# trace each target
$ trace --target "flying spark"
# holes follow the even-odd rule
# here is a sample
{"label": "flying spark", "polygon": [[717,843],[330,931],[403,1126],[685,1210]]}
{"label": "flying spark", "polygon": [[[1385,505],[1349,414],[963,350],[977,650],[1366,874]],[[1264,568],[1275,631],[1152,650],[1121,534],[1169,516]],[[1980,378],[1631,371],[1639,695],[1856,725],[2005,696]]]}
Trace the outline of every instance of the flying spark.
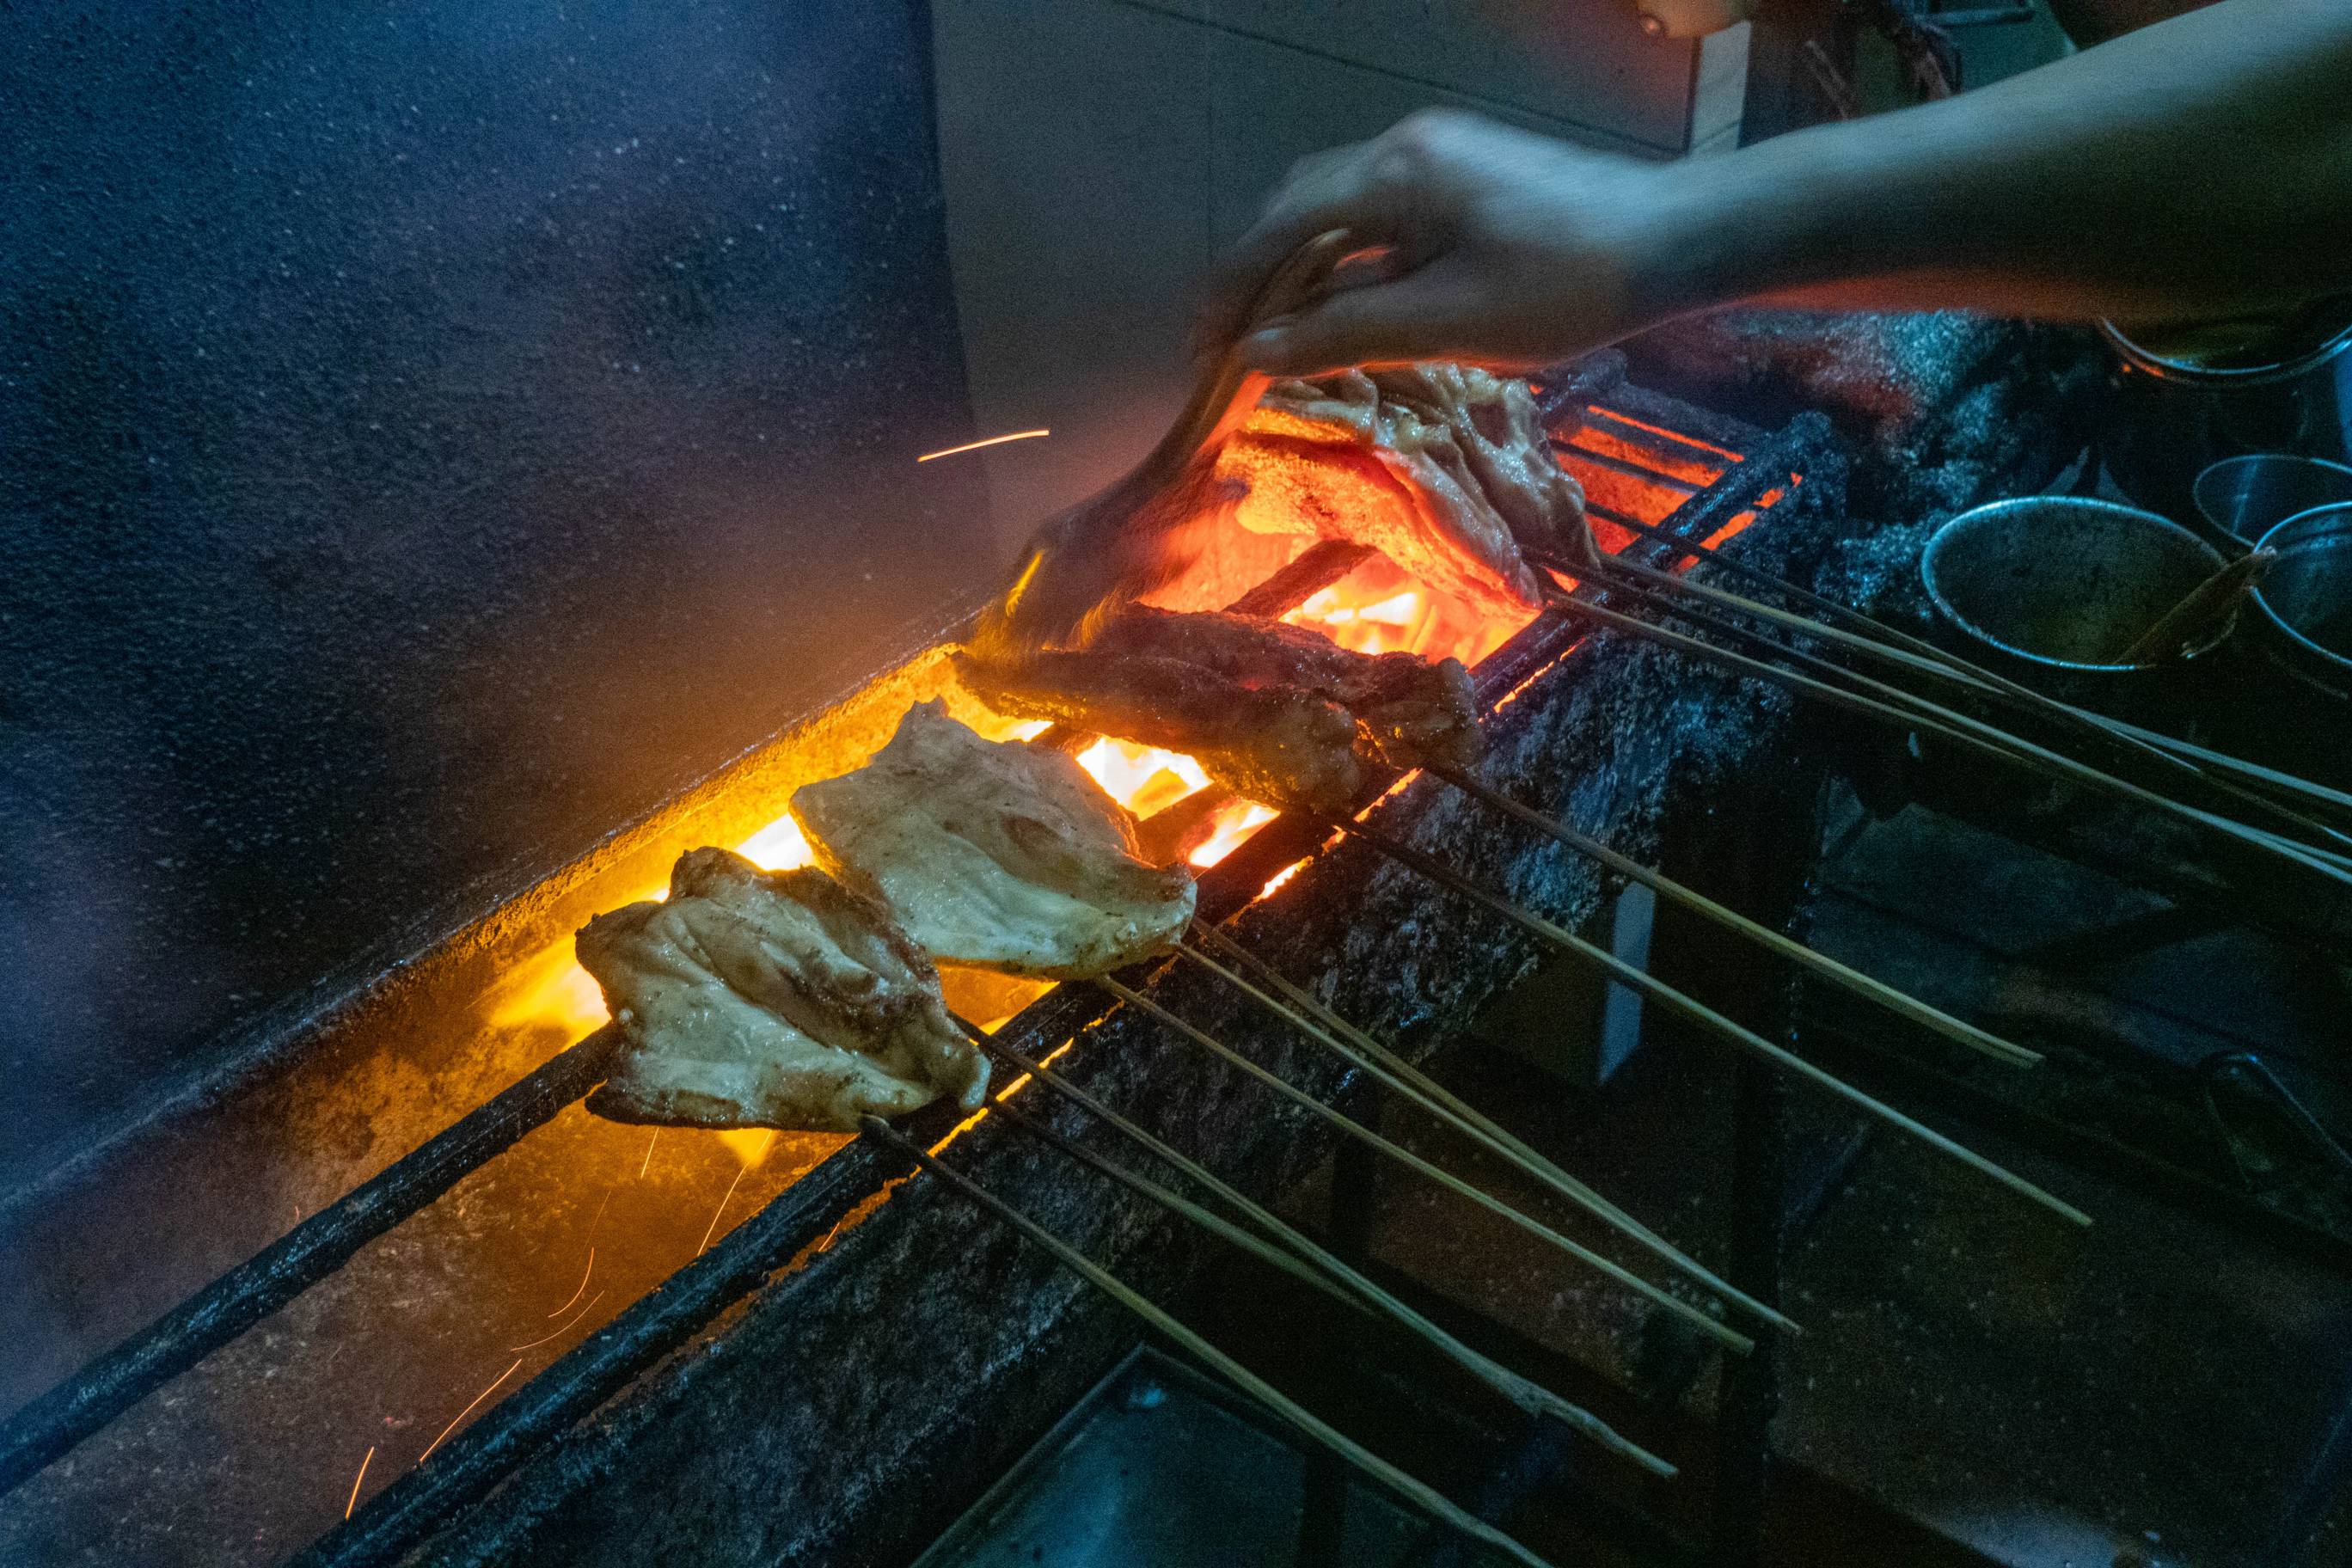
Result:
{"label": "flying spark", "polygon": [[1050,429],[1041,427],[1001,435],[921,455],[916,460],[919,463],[926,462],[1008,442],[1048,437]]}
{"label": "flying spark", "polygon": [[535,1348],[561,1337],[583,1321],[606,1291],[602,1289],[589,1299],[573,1316],[551,1333],[520,1345],[507,1347],[512,1351],[521,1352]]}
{"label": "flying spark", "polygon": [[739,1166],[735,1175],[712,1218],[696,1255],[698,1258],[709,1248],[719,1220],[741,1179],[749,1166]]}
{"label": "flying spark", "polygon": [[592,1276],[595,1254],[595,1249],[593,1246],[588,1248],[587,1268],[579,1286],[572,1297],[546,1316],[551,1319],[559,1316],[578,1301]]}
{"label": "flying spark", "polygon": [[436,1438],[418,1458],[417,1463],[420,1467],[455,1429],[523,1363],[520,1357],[468,1404]]}
{"label": "flying spark", "polygon": [[344,1516],[346,1520],[350,1519],[354,1510],[360,1489],[376,1449],[374,1445],[371,1445],[355,1477],[347,1503]]}

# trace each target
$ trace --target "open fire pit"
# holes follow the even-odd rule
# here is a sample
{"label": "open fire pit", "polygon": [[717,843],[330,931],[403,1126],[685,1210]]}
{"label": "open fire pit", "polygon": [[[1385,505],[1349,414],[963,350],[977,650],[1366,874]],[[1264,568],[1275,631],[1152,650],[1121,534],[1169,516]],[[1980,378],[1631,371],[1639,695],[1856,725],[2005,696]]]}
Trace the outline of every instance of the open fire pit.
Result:
{"label": "open fire pit", "polygon": [[[908,1162],[870,1136],[656,1131],[603,1123],[575,1104],[599,1077],[601,1001],[570,960],[570,928],[634,895],[683,847],[721,841],[772,867],[804,863],[807,850],[775,803],[872,751],[908,702],[943,694],[975,718],[933,643],[446,945],[293,1031],[265,1065],[141,1137],[101,1151],[11,1207],[10,1240],[44,1257],[45,1294],[10,1323],[16,1414],[6,1433],[8,1553],[40,1560],[394,1562],[438,1531],[442,1553],[624,1561],[683,1527],[719,1556],[823,1550],[859,1563],[910,1555],[1105,1368],[1129,1328],[1044,1256],[922,1184],[900,1193]],[[1365,651],[1456,652],[1474,665],[1490,752],[1484,776],[1614,841],[1646,844],[1765,756],[1781,706],[1732,681],[1664,679],[1654,658],[1549,614],[1515,624],[1466,617],[1360,550],[1290,544],[1222,552],[1176,591],[1180,605],[1247,601]],[[1203,871],[1202,910],[1279,970],[1386,1034],[1467,1016],[1533,962],[1528,937],[1316,825],[1214,796],[1188,758],[1096,740],[1080,762]],[[1838,463],[1817,420],[1771,437],[1625,385],[1610,366],[1553,383],[1543,403],[1567,465],[1586,485],[1603,546],[1673,560],[1635,527],[1719,544],[1769,514],[1780,552],[1819,549],[1836,513]],[[1281,1189],[1328,1153],[1329,1138],[1090,987],[1002,984],[950,996],[1034,1056],[1069,1049],[1069,1076],[1261,1194]],[[1191,1258],[1149,1206],[1091,1182],[982,1115],[915,1134],[1147,1289],[1180,1279]],[[1512,830],[1474,802],[1417,779],[1373,819],[1531,910],[1574,923],[1592,916],[1604,889],[1590,865]],[[1312,1092],[1339,1092],[1344,1076],[1192,974],[1168,974],[1153,994]],[[639,1535],[617,1529],[638,1489],[665,1500]]]}

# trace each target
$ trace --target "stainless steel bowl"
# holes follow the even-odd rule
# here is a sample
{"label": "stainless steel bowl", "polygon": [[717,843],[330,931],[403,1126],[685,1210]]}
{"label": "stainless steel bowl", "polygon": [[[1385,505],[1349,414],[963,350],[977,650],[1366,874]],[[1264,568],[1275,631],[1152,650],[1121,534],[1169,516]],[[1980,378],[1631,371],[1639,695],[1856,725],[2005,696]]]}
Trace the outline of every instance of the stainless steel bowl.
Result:
{"label": "stainless steel bowl", "polygon": [[2272,452],[2352,464],[2352,306],[2340,300],[2310,309],[2260,340],[2235,343],[2130,337],[2109,322],[2101,327],[2116,360],[2101,442],[2102,456],[2116,479],[2137,504],[2179,519],[2192,516],[2194,480],[2222,458]]}
{"label": "stainless steel bowl", "polygon": [[2319,507],[2352,503],[2352,466],[2274,452],[2230,458],[2208,467],[2194,481],[2193,495],[2198,512],[2223,536],[2252,544],[2288,518]]}
{"label": "stainless steel bowl", "polygon": [[2352,504],[2339,504],[2311,510],[2283,521],[2263,536],[2261,546],[2276,551],[2278,556],[2252,596],[2268,636],[2269,652],[2308,685],[2336,699],[2352,700]]}
{"label": "stainless steel bowl", "polygon": [[2220,551],[2184,528],[2153,513],[2105,501],[2068,497],[2032,497],[1989,503],[1958,515],[1932,535],[1920,567],[1927,590],[1940,614],[1971,645],[1964,650],[2063,699],[2108,709],[2160,704],[2184,665],[2204,657],[2227,638],[2234,618],[2181,660],[2130,664],[2120,662],[2120,652],[2226,562]]}

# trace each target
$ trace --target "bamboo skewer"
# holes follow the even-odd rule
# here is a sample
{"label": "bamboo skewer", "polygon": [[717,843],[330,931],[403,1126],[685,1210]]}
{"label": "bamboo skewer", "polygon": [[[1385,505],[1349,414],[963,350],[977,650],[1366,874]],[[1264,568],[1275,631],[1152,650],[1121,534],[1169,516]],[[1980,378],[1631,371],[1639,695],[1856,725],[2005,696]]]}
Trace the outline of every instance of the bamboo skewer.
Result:
{"label": "bamboo skewer", "polygon": [[[1957,712],[1850,671],[1835,671],[1862,687],[1887,694],[1889,700],[1844,689],[1564,593],[1554,593],[1550,602],[1599,624],[1650,639],[1905,730],[1932,732],[1966,747],[2064,782],[2107,789],[2302,866],[2347,889],[2352,889],[2352,871],[2310,849],[2114,776]],[[1775,647],[1775,654],[1799,662],[1811,656]]]}
{"label": "bamboo skewer", "polygon": [[[1193,1160],[1053,1070],[960,1018],[956,1020],[981,1047],[1038,1080],[1186,1177],[1265,1231],[1280,1238],[1369,1300],[1377,1300],[1401,1320],[1416,1325],[1426,1321],[1273,1213]],[[1546,1409],[1608,1447],[1650,1468],[1665,1464],[1620,1436],[1598,1418],[1463,1345],[1432,1323],[1427,1330],[1484,1365],[1494,1367],[1540,1399],[1556,1403],[1560,1408]],[[994,1108],[1009,1110],[1000,1095]],[[1667,1465],[1661,1474],[1674,1473]]]}
{"label": "bamboo skewer", "polygon": [[[2133,748],[2241,799],[2292,800],[2300,810],[2287,814],[2344,843],[2352,839],[2308,816],[2333,816],[2352,827],[2352,795],[2062,701],[1851,607],[1811,591],[1737,557],[1620,513],[1612,513],[1609,520],[1643,536],[1666,542],[1677,551],[1765,586],[1814,613],[1820,621],[1797,620],[1807,635],[1826,636],[1824,622],[1938,667],[1944,677],[2071,729]],[[1663,573],[1598,552],[1597,546],[1585,552],[1607,570],[1610,563],[1633,569],[1698,595],[1752,607],[1753,612],[1773,618],[1769,607],[1715,590],[1679,574]],[[2212,773],[2228,773],[2231,781],[2215,778]]]}
{"label": "bamboo skewer", "polygon": [[2089,1226],[2089,1215],[2032,1183],[1866,1094],[1610,952],[1491,892],[1422,852],[1355,821],[1334,821],[1333,826],[1365,841],[1423,875],[1465,896],[1525,930],[1599,966],[1612,978],[1716,1035],[1806,1079],[1953,1157],[2074,1224]]}
{"label": "bamboo skewer", "polygon": [[1097,977],[1094,983],[1344,1133],[1544,1240],[1697,1328],[1743,1355],[1754,1351],[1753,1340],[1629,1270],[1428,1161],[1366,1128],[1191,1025],[1150,998],[1108,977]]}
{"label": "bamboo skewer", "polygon": [[1377,1044],[1370,1052],[1351,1047],[1296,1009],[1258,988],[1188,943],[1178,948],[1180,955],[1220,976],[1301,1032],[1465,1134],[1517,1168],[1595,1215],[1727,1300],[1789,1332],[1801,1331],[1793,1321],[1718,1278],[1592,1189],[1516,1141],[1498,1136],[1484,1117],[1462,1113],[1413,1081],[1421,1074],[1397,1071],[1389,1064],[1402,1060]]}
{"label": "bamboo skewer", "polygon": [[2055,700],[1861,611],[1815,593],[1734,555],[1623,514],[1612,511],[1610,521],[1635,533],[1667,543],[1679,552],[1754,582],[1848,629],[1947,665],[1958,674],[2041,710],[2053,710],[2147,747],[2173,753],[2199,765],[2233,773],[2248,785],[2302,801],[2305,805],[2352,822],[2352,795]]}
{"label": "bamboo skewer", "polygon": [[1672,1479],[1677,1468],[1620,1436],[1598,1417],[1470,1348],[1295,1229],[1256,1205],[1253,1217],[1284,1242],[1280,1247],[1067,1137],[1001,1101],[992,1108],[1013,1125],[1110,1180],[1286,1273],[1369,1319],[1387,1318],[1416,1335],[1529,1416],[1557,1418],[1655,1475]]}
{"label": "bamboo skewer", "polygon": [[[2109,789],[2161,810],[2326,871],[2329,865],[2352,869],[2352,863],[2332,850],[2245,824],[2117,776],[1917,694],[1773,639],[1767,635],[1689,605],[1665,603],[1667,592],[1640,578],[1622,577],[1617,581],[1664,615],[1678,617],[1814,674],[1816,684],[1847,682],[1876,696],[1878,707],[1910,712],[1909,727],[1936,732],[1990,755],[2084,786]],[[2202,782],[2236,798],[2253,799],[2257,805],[2325,837],[2333,833],[2300,815],[2252,795],[2232,784],[2200,777]],[[1701,653],[1729,651],[1698,644]],[[1849,694],[1864,701],[1874,700],[1856,691]]]}
{"label": "bamboo skewer", "polygon": [[[1833,684],[1842,680],[1878,694],[1890,705],[1911,711],[1910,727],[1936,731],[1990,754],[2089,786],[2105,788],[2326,872],[2332,868],[2352,879],[2352,858],[2334,849],[2240,821],[2122,778],[1915,693],[1773,639],[1762,633],[1691,605],[1662,604],[1668,595],[1646,582],[1627,578],[1619,581],[1665,615],[1681,618],[1754,648]],[[2319,837],[2341,837],[2333,829],[2231,783],[2198,774],[2190,773],[2206,785],[2233,798],[2246,800]]]}
{"label": "bamboo skewer", "polygon": [[2333,841],[2332,859],[2352,846],[2352,837],[2236,782],[2210,776],[2195,761],[2155,744],[2099,715],[2058,701],[2021,684],[1859,616],[1885,636],[1860,633],[1795,614],[1670,573],[1613,556],[1601,557],[1601,571],[1664,593],[1679,594],[1826,641],[1854,653],[2005,700],[2011,707],[2033,712],[2074,732],[2092,736],[2146,756],[2218,792],[2281,818],[2301,831]]}
{"label": "bamboo skewer", "polygon": [[2296,776],[2116,719],[2104,721],[2115,731],[2140,742],[2178,754],[2200,765],[2232,774],[2245,787],[2280,798],[2293,799],[2303,808],[2352,826],[2352,795]]}
{"label": "bamboo skewer", "polygon": [[[1424,1332],[1447,1354],[1470,1357],[1464,1364],[1484,1377],[1481,1367],[1499,1373],[1507,1384],[1497,1390],[1531,1414],[1552,1414],[1616,1452],[1668,1475],[1675,1468],[1623,1438],[1597,1417],[1467,1348],[1207,1168],[1165,1142],[1049,1068],[959,1019],[977,1044],[1037,1079],[1193,1182],[1233,1209],[1409,1326]],[[1013,1112],[1000,1095],[992,1109]],[[1538,1401],[1540,1411],[1522,1402],[1525,1397]]]}
{"label": "bamboo skewer", "polygon": [[1010,1225],[1167,1338],[1232,1382],[1306,1437],[1334,1451],[1415,1508],[1531,1568],[1553,1568],[1547,1560],[1329,1426],[1029,1216],[913,1143],[877,1116],[862,1118],[861,1127],[950,1184],[960,1194]]}
{"label": "bamboo skewer", "polygon": [[[2243,823],[2109,774],[2079,761],[1908,691],[1786,644],[1702,608],[1661,603],[1667,595],[1645,583],[1626,579],[1620,582],[1664,615],[1682,619],[1787,662],[1798,671],[1812,671],[1817,685],[1847,682],[1882,695],[1887,700],[1875,705],[1910,712],[1907,728],[1937,733],[1992,756],[2078,784],[2108,788],[2328,874],[2331,868],[2352,879],[2352,858],[2311,843]],[[2247,798],[2324,837],[2333,834],[2301,814],[2275,806],[2232,784],[2203,778],[2204,783],[2237,798]],[[1701,657],[1730,651],[1698,643]],[[1865,703],[1874,700],[1858,693],[1846,693]],[[1776,667],[1765,663],[1766,679]]]}
{"label": "bamboo skewer", "polygon": [[[1672,1245],[1622,1208],[1571,1177],[1538,1151],[1369,1034],[1346,1019],[1215,928],[1196,921],[1193,930],[1198,936],[1256,975],[1298,1008],[1382,1063],[1393,1073],[1414,1085],[1426,1099],[1445,1105],[1463,1121],[1479,1127],[1495,1142],[1517,1153],[1527,1168],[1539,1173],[1565,1190],[1582,1188],[1620,1229],[1669,1252]],[[1727,1285],[1721,1287],[1732,1300],[1748,1300]],[[1695,1268],[1695,1276],[1712,1284],[1715,1277]]]}
{"label": "bamboo skewer", "polygon": [[1945,1038],[2011,1066],[2029,1066],[2042,1061],[2042,1056],[1951,1016],[1733,910],[1679,882],[1646,868],[1600,841],[1526,805],[1453,765],[1432,763],[1426,769],[1465,793],[1684,907],[1730,930],[1836,984],[1927,1027]]}

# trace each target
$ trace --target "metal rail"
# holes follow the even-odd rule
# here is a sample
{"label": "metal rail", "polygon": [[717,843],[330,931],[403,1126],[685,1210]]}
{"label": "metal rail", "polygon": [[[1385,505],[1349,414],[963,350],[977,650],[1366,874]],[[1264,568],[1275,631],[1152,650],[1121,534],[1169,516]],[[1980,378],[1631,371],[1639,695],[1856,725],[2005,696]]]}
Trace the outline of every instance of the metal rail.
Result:
{"label": "metal rail", "polygon": [[551,1119],[601,1082],[617,1037],[609,1026],[560,1053],[399,1161],[300,1224],[249,1260],[226,1273],[131,1339],[87,1364],[71,1378],[28,1404],[0,1427],[0,1496],[4,1496],[170,1380],[274,1312],[342,1265],[362,1247],[436,1200],[478,1166]]}
{"label": "metal rail", "polygon": [[404,1473],[351,1517],[289,1561],[287,1568],[378,1568],[396,1563],[465,1507],[480,1499],[546,1442],[607,1399],[822,1237],[859,1201],[914,1167],[879,1140],[863,1134],[788,1187],[765,1207],[447,1441],[430,1460]]}

